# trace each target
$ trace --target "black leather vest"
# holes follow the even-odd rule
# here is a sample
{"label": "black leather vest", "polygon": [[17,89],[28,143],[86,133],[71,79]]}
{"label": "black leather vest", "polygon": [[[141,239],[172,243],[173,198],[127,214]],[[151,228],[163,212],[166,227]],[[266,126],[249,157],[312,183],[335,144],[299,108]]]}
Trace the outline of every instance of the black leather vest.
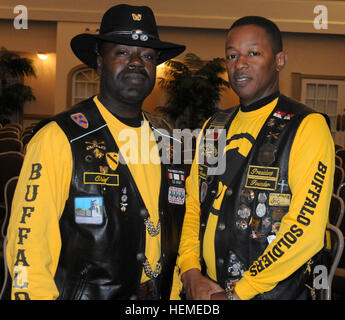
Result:
{"label": "black leather vest", "polygon": [[[69,197],[60,221],[62,245],[59,262],[55,277],[55,281],[60,294],[59,299],[105,300],[114,299],[135,299],[143,269],[145,258],[145,228],[144,221],[149,215],[136,184],[127,166],[119,161],[119,150],[107,126],[91,98],[80,103],[70,110],[49,120],[56,121],[65,133],[71,145],[73,160],[73,171]],[[162,299],[169,299],[173,270],[175,264],[184,212],[184,179],[168,179],[172,172],[183,177],[183,170],[179,167],[161,164],[161,185],[159,197],[159,217],[161,225],[162,263],[159,291]],[[175,193],[171,198],[171,188]],[[82,207],[85,200],[87,207]],[[155,119],[146,114],[148,118]]]}
{"label": "black leather vest", "polygon": [[[281,220],[288,211],[291,198],[291,191],[288,182],[289,155],[296,132],[301,122],[306,116],[314,111],[301,104],[281,95],[276,106],[261,129],[256,140],[252,141],[253,145],[251,150],[246,158],[239,154],[236,149],[228,151],[226,155],[227,172],[222,176],[205,177],[206,165],[199,168],[201,204],[201,228],[200,232],[201,246],[209,212],[219,215],[215,236],[215,250],[217,279],[219,284],[224,287],[239,280],[243,274],[264,251],[267,246],[275,237],[279,229]],[[295,299],[304,288],[306,266],[304,265],[270,291],[255,297],[255,299]],[[221,205],[220,210],[214,210],[213,205],[220,180],[228,187]],[[227,130],[239,109],[237,108],[229,111],[222,112],[214,117],[230,119],[225,126]],[[280,248],[275,248],[277,256],[265,257],[271,263],[279,258]],[[300,235],[300,231],[297,227],[291,230],[292,241]],[[259,272],[263,266],[258,265],[252,272]],[[208,125],[213,125],[211,119]],[[208,190],[205,197],[205,190]]]}

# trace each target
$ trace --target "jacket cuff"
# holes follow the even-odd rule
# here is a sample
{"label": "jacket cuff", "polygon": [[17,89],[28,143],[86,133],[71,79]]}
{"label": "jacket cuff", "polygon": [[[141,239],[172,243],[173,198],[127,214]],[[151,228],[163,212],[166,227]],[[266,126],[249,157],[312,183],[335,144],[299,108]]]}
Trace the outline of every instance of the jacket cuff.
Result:
{"label": "jacket cuff", "polygon": [[185,272],[191,269],[196,268],[200,270],[201,270],[201,266],[198,258],[193,256],[187,256],[189,257],[181,258],[180,257],[179,262],[178,264],[180,269],[180,273],[181,275]]}
{"label": "jacket cuff", "polygon": [[256,295],[260,293],[251,285],[250,284],[245,277],[243,277],[236,283],[235,288],[236,294],[238,295],[241,300],[249,300],[256,296]]}

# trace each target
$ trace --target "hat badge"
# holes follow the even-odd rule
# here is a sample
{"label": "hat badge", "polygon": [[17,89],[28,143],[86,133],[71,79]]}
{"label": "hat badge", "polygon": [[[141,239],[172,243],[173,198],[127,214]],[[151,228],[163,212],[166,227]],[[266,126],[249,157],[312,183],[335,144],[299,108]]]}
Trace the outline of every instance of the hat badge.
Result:
{"label": "hat badge", "polygon": [[132,13],[132,17],[134,21],[141,21],[142,18],[142,14],[140,14]]}

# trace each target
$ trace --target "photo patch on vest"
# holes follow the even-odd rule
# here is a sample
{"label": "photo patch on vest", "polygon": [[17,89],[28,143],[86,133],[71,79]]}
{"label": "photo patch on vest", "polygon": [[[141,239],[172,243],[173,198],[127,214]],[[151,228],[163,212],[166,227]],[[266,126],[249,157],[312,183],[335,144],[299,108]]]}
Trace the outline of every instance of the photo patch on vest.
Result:
{"label": "photo patch on vest", "polygon": [[113,186],[118,186],[119,184],[119,175],[117,174],[106,174],[98,172],[84,172],[83,178],[84,182],[84,184],[97,184]]}
{"label": "photo patch on vest", "polygon": [[168,202],[171,203],[176,204],[183,205],[185,201],[185,189],[183,188],[179,188],[170,186],[169,188],[168,195]]}
{"label": "photo patch on vest", "polygon": [[103,223],[103,197],[77,197],[74,199],[75,217],[75,222],[78,224],[94,224],[98,225]]}
{"label": "photo patch on vest", "polygon": [[290,204],[291,196],[290,194],[274,193],[270,193],[269,196],[269,205],[272,206],[289,206]]}
{"label": "photo patch on vest", "polygon": [[279,168],[277,167],[270,167],[256,166],[250,165],[248,171],[245,187],[254,189],[271,190],[276,190],[277,183],[279,175]]}

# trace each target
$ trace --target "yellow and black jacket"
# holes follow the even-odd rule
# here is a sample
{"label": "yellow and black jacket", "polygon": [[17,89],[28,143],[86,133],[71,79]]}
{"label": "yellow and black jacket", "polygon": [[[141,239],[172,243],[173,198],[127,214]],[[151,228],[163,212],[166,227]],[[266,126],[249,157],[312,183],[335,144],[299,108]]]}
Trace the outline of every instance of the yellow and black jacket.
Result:
{"label": "yellow and black jacket", "polygon": [[[10,270],[14,279],[12,298],[50,299],[134,299],[140,283],[150,278],[144,270],[144,263],[149,265],[153,271],[161,269],[159,277],[159,295],[163,300],[169,297],[184,211],[184,174],[180,167],[174,167],[161,159],[168,153],[159,152],[156,143],[158,136],[149,142],[147,151],[155,154],[157,158],[155,163],[148,162],[142,165],[143,156],[138,149],[138,163],[129,164],[125,159],[126,155],[120,152],[118,143],[125,144],[119,137],[121,123],[110,114],[96,97],[82,102],[74,108],[51,119],[49,124],[38,132],[39,137],[33,141],[24,169],[38,173],[29,177],[22,175],[16,192],[8,234],[9,243],[7,252]],[[26,185],[36,185],[36,195],[30,205],[35,213],[26,218],[25,227],[29,229],[26,239],[18,243],[17,230],[25,225],[20,219],[22,208],[29,205],[27,197],[23,195]],[[59,168],[46,166],[53,158],[45,159],[44,150],[40,150],[40,156],[30,153],[45,146],[51,131],[58,132],[57,139],[62,139],[55,145],[59,150],[47,151],[62,159]],[[150,138],[137,131],[146,127],[148,133],[157,133],[153,126],[160,126],[151,115],[145,114],[146,119],[139,129],[122,125],[124,129],[142,134],[141,139]],[[23,279],[17,272],[19,265],[26,275]],[[127,141],[135,150],[135,144],[143,141]],[[23,252],[22,258],[18,260],[18,252]],[[65,154],[55,154],[65,149]],[[169,179],[173,173],[176,179]],[[41,221],[33,218],[42,217]],[[37,256],[39,250],[41,257]]]}
{"label": "yellow and black jacket", "polygon": [[[334,167],[334,146],[325,118],[302,105],[284,96],[280,95],[262,107],[250,112],[244,112],[238,108],[217,114],[208,121],[204,128],[204,133],[210,127],[217,127],[217,119],[229,119],[225,125],[227,137],[224,155],[227,170],[221,175],[208,176],[208,163],[198,163],[203,152],[199,150],[186,185],[187,189],[186,212],[179,252],[180,256],[178,264],[182,273],[192,268],[201,268],[205,264],[207,275],[225,288],[230,284],[236,284],[236,291],[241,299],[295,299],[304,288],[305,265],[308,260],[321,250],[324,244],[329,204],[332,190]],[[210,142],[209,135],[205,133],[205,144],[198,143],[204,147]],[[191,191],[197,186],[198,193]]]}

